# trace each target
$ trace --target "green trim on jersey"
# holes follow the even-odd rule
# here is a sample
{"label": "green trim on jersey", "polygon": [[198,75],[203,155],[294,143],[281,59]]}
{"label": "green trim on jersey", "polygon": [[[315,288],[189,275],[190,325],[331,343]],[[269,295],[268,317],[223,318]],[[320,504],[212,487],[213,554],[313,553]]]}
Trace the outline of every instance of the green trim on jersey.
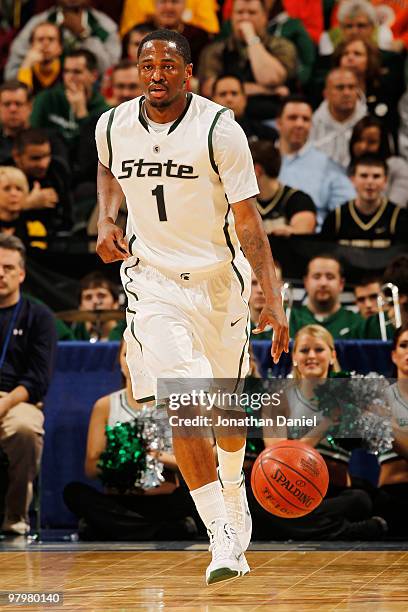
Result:
{"label": "green trim on jersey", "polygon": [[241,377],[242,366],[245,350],[249,340],[248,328],[249,318],[249,313],[247,318],[246,333],[246,338],[241,354],[239,365],[239,369],[237,379],[237,381],[234,388],[233,393],[235,393],[238,387]]}
{"label": "green trim on jersey", "polygon": [[129,290],[128,286],[129,284],[132,280],[127,273],[128,270],[135,267],[139,264],[139,259],[138,257],[136,263],[133,264],[124,269],[124,273],[128,280],[124,285],[125,292],[133,296],[136,300],[137,301],[139,301],[137,294]]}
{"label": "green trim on jersey", "polygon": [[217,112],[211,125],[209,130],[208,137],[208,143],[209,157],[211,165],[215,173],[219,174],[217,166],[214,159],[214,155],[212,139],[213,133],[217,122],[222,113],[226,112],[229,108],[222,108]]}
{"label": "green trim on jersey", "polygon": [[128,247],[129,249],[130,254],[133,255],[132,251],[132,247],[134,243],[136,240],[136,236],[133,234],[130,239]]}
{"label": "green trim on jersey", "polygon": [[136,337],[134,329],[134,320],[133,318],[130,326],[130,330],[134,338],[139,345],[140,349],[143,355],[143,350],[142,345],[138,338]]}
{"label": "green trim on jersey", "polygon": [[170,127],[168,132],[167,135],[168,135],[174,131],[178,126],[184,118],[186,114],[187,113],[192,101],[192,95],[191,93],[187,93],[187,102],[184,110],[182,113]]}
{"label": "green trim on jersey", "polygon": [[109,170],[112,170],[113,158],[112,146],[111,137],[111,128],[113,121],[114,116],[116,109],[116,107],[111,110],[107,126],[107,143],[109,155],[109,162],[108,164]]}
{"label": "green trim on jersey", "polygon": [[[174,131],[178,126],[181,122],[187,113],[192,101],[193,97],[191,93],[187,93],[186,97],[187,99],[187,103],[183,111],[179,117],[173,122],[168,131],[167,134],[168,135]],[[149,132],[149,126],[143,114],[143,103],[145,99],[145,96],[142,96],[139,101],[139,113],[138,118],[143,127]]]}

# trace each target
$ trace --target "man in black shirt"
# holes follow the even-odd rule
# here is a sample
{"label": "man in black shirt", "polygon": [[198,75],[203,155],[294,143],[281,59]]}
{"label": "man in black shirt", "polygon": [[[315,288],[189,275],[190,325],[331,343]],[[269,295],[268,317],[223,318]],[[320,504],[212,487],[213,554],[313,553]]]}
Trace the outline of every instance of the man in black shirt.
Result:
{"label": "man in black shirt", "polygon": [[383,159],[372,155],[365,155],[358,158],[354,163],[351,170],[351,178],[357,193],[357,198],[337,207],[328,214],[323,224],[321,232],[329,240],[337,240],[340,244],[348,246],[383,248],[390,246],[392,242],[406,241],[408,233],[408,212],[402,209],[391,202],[383,195],[387,180],[387,165]]}
{"label": "man in black shirt", "polygon": [[20,287],[25,277],[25,249],[21,241],[14,236],[8,236],[1,234],[0,239],[0,446],[7,455],[9,463],[9,485],[6,497],[4,519],[2,529],[13,534],[25,534],[29,531],[28,510],[32,495],[32,484],[39,466],[43,447],[43,416],[41,405],[49,385],[56,348],[56,333],[53,315],[44,305],[32,303],[21,295]]}
{"label": "man in black shirt", "polygon": [[257,208],[262,218],[264,227],[267,234],[288,237],[295,234],[309,234],[314,233],[316,224],[316,208],[310,196],[302,191],[281,184],[278,179],[281,165],[281,154],[271,141],[261,140],[249,143],[252,155],[260,193],[257,197]]}

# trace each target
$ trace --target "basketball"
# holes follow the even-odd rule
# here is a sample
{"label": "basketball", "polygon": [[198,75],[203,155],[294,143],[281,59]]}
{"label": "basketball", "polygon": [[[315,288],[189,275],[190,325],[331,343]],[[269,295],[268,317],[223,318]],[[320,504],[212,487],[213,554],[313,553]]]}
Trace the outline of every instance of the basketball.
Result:
{"label": "basketball", "polygon": [[285,518],[296,518],[304,516],[314,510],[321,502],[327,491],[329,480],[329,475],[324,459],[314,448],[302,442],[295,440],[279,441],[273,446],[266,449],[258,456],[252,469],[251,484],[254,495],[260,505],[269,512],[277,516]]}

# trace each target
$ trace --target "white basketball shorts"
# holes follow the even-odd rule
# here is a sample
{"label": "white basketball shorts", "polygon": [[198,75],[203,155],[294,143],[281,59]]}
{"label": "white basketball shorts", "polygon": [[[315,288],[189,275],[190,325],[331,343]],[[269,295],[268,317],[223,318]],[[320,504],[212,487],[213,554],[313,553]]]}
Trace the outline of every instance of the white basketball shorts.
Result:
{"label": "white basketball shorts", "polygon": [[134,396],[137,400],[157,397],[157,379],[188,379],[215,378],[240,380],[246,376],[249,366],[248,344],[249,340],[249,310],[248,306],[251,280],[250,266],[241,253],[239,258],[211,275],[193,274],[168,275],[142,262],[134,255],[122,264],[121,277],[128,298],[127,327],[124,337],[127,343],[127,360],[131,376]]}

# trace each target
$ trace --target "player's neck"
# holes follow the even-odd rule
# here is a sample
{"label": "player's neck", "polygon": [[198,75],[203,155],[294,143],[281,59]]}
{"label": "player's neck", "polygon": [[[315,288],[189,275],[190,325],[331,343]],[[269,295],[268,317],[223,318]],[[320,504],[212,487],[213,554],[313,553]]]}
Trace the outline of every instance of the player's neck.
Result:
{"label": "player's neck", "polygon": [[184,90],[181,95],[174,99],[170,106],[160,108],[152,106],[147,99],[144,102],[144,107],[148,118],[155,123],[169,123],[177,120],[179,116],[183,113],[187,104],[187,95]]}

